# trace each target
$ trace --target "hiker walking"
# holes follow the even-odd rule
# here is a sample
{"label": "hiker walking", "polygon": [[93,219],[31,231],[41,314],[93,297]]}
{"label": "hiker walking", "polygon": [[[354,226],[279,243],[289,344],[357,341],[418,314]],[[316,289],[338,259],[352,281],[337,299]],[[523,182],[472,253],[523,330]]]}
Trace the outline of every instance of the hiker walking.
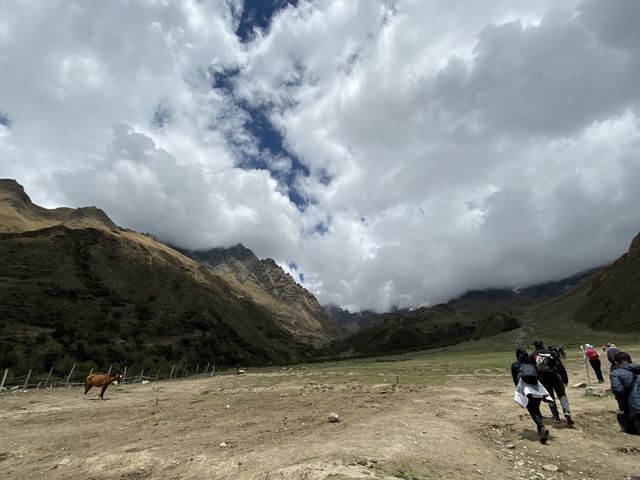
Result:
{"label": "hiker walking", "polygon": [[555,399],[556,395],[559,399],[568,425],[574,425],[575,423],[571,416],[569,403],[565,388],[568,384],[568,376],[565,368],[558,355],[551,352],[544,347],[544,343],[540,340],[534,342],[535,351],[530,355],[536,366],[539,381],[548,392],[552,400],[549,405],[553,418],[554,422],[559,423],[560,419],[559,413]]}
{"label": "hiker walking", "polygon": [[538,374],[536,368],[527,352],[523,347],[516,350],[516,360],[511,367],[511,371],[514,384],[516,388],[514,399],[518,404],[527,409],[537,428],[538,438],[541,443],[545,444],[549,436],[549,430],[544,426],[540,406],[542,401],[553,401],[546,389],[538,382]]}
{"label": "hiker walking", "polygon": [[611,372],[617,368],[615,360],[615,355],[620,351],[615,344],[612,343],[608,345],[607,354],[607,358],[610,364],[610,372]]}
{"label": "hiker walking", "polygon": [[591,344],[586,344],[584,350],[584,354],[588,360],[596,375],[599,384],[604,382],[603,375],[601,369],[601,363],[600,356],[596,349]]}
{"label": "hiker walking", "polygon": [[627,352],[619,352],[615,354],[616,369],[611,372],[610,376],[612,391],[618,404],[619,411],[617,415],[618,422],[622,431],[631,434],[640,434],[640,382],[637,377],[640,373],[640,365],[633,364],[630,356]]}

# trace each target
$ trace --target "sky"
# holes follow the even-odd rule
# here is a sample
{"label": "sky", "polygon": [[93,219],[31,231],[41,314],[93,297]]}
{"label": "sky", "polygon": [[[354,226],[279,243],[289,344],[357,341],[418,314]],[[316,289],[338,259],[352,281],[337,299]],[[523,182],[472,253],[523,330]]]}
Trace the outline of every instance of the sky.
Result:
{"label": "sky", "polygon": [[508,1],[362,0],[210,0],[111,0],[107,3],[65,0],[3,0],[0,4],[0,177],[18,179],[36,203],[49,207],[97,205],[119,225],[154,234],[166,242],[194,250],[242,243],[262,258],[272,257],[324,304],[336,304],[352,310],[426,306],[449,300],[472,288],[517,287],[558,279],[617,259],[640,229],[640,2],[633,0]]}

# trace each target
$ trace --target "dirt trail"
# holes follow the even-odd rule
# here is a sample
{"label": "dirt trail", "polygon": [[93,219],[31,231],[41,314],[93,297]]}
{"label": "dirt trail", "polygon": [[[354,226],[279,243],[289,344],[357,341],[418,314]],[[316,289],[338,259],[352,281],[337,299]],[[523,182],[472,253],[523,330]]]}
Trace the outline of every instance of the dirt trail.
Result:
{"label": "dirt trail", "polygon": [[[7,479],[310,479],[421,479],[458,478],[621,479],[640,474],[640,437],[620,433],[615,422],[615,402],[612,397],[585,397],[582,389],[569,389],[576,429],[550,423],[551,436],[548,446],[540,445],[528,414],[512,402],[513,390],[506,367],[503,372],[481,370],[475,375],[451,375],[445,385],[364,385],[355,380],[335,385],[311,382],[303,375],[283,384],[278,374],[262,373],[110,388],[105,395],[108,401],[86,400],[78,388],[0,394],[0,470]],[[326,416],[333,411],[341,416],[340,423],[329,423]],[[572,374],[580,373],[580,363],[574,363]]]}

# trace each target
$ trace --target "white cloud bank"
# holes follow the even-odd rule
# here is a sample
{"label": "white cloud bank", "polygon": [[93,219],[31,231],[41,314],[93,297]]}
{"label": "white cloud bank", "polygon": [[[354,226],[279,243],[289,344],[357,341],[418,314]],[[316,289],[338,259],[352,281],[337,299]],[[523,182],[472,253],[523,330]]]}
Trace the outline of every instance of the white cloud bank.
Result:
{"label": "white cloud bank", "polygon": [[[322,302],[384,310],[391,305],[412,306],[446,300],[471,288],[519,286],[557,278],[612,260],[623,252],[640,227],[640,32],[636,27],[640,3],[633,0],[558,2],[491,1],[480,4],[429,1],[318,0],[283,9],[269,28],[244,45],[235,35],[240,2],[155,0],[95,2],[6,0],[0,3],[0,119],[0,176],[17,178],[37,202],[49,205],[99,205],[120,225],[155,233],[166,241],[194,249],[242,242],[260,255],[296,263],[307,285]],[[248,156],[259,156],[281,174],[292,166],[285,152],[275,158],[266,156],[246,122],[250,111],[242,105],[267,111],[289,150],[310,172],[286,184],[264,171],[237,167]],[[301,211],[286,196],[291,187],[310,200]],[[220,72],[235,72],[228,88],[211,88]]]}

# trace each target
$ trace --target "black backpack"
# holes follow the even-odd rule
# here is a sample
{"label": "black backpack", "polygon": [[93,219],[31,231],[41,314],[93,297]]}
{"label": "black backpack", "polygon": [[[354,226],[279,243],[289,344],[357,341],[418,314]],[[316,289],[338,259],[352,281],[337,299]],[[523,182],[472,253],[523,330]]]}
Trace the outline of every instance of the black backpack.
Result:
{"label": "black backpack", "polygon": [[536,367],[539,372],[555,372],[557,369],[557,360],[553,357],[551,353],[538,353],[535,355]]}
{"label": "black backpack", "polygon": [[530,385],[536,385],[538,382],[538,376],[536,368],[533,364],[521,364],[519,376],[522,381]]}

